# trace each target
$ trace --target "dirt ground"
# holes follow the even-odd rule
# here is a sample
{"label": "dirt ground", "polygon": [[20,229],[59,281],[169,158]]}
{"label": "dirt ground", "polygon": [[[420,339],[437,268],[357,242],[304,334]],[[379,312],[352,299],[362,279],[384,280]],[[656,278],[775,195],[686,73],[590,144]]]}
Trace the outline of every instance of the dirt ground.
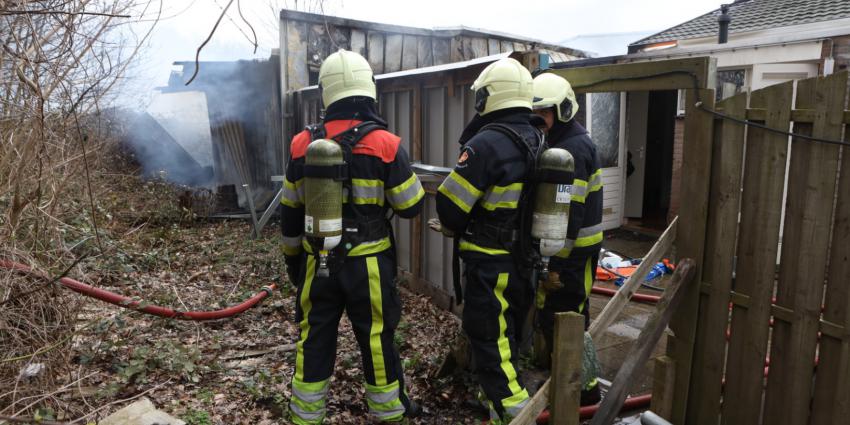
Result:
{"label": "dirt ground", "polygon": [[[233,319],[201,323],[162,319],[86,298],[69,291],[52,291],[62,295],[44,302],[79,301],[76,330],[69,343],[49,348],[68,350],[68,364],[50,366],[34,378],[0,376],[0,415],[13,416],[35,414],[62,421],[85,418],[84,423],[97,420],[142,396],[149,397],[158,408],[186,421],[189,425],[286,423],[289,384],[294,368],[294,342],[298,339],[293,287],[284,281],[269,300]],[[282,276],[279,246],[279,226],[268,226],[260,239],[251,240],[247,222],[202,220],[178,205],[179,191],[162,182],[142,182],[132,175],[112,176],[112,191],[99,196],[102,206],[100,249],[93,238],[81,239],[77,253],[86,258],[70,270],[67,276],[152,304],[183,310],[211,310],[239,303]],[[473,423],[477,414],[462,403],[474,387],[465,376],[431,379],[458,331],[457,321],[422,297],[402,290],[403,316],[395,340],[403,356],[410,394],[422,402],[427,415],[413,423]],[[331,385],[328,423],[362,423],[367,416],[359,351],[348,320],[342,319],[335,372]],[[45,361],[39,347],[20,347],[20,353],[2,353],[0,357],[18,371]],[[14,355],[36,353],[14,362]],[[47,394],[31,397],[33,390]]]}
{"label": "dirt ground", "polygon": [[[76,331],[69,347],[72,361],[52,379],[58,389],[42,403],[56,420],[70,420],[92,413],[86,420],[97,420],[145,395],[159,408],[186,421],[189,425],[286,423],[289,384],[294,368],[294,344],[299,333],[294,318],[294,290],[284,282],[270,299],[234,319],[203,323],[161,319],[74,295],[81,303]],[[176,191],[163,182],[142,182],[132,175],[122,175],[110,194],[103,194],[102,252],[88,239],[79,243],[91,252],[68,276],[153,304],[184,310],[214,309],[238,303],[271,282],[280,281],[279,227],[268,226],[260,239],[250,240],[248,223],[237,221],[213,221],[199,219],[177,205]],[[459,330],[456,320],[421,296],[402,290],[403,318],[395,338],[404,362],[410,394],[424,405],[425,415],[412,423],[479,423],[484,414],[468,404],[477,388],[468,372],[440,379],[432,378]],[[359,352],[347,319],[342,319],[336,367],[330,390],[328,424],[364,423],[367,418]],[[633,302],[605,335],[596,342],[603,368],[603,379],[611,380],[653,307]],[[642,256],[652,244],[652,239],[632,238],[615,233],[605,241],[605,246],[633,256]],[[29,383],[12,377],[16,387],[1,391],[0,414],[13,415],[27,403],[16,398],[15,390]],[[633,394],[647,391],[651,383],[651,363],[645,376],[634,384]],[[594,295],[591,302],[592,315],[597,315],[608,298]],[[21,369],[40,360],[37,356],[20,363]]]}

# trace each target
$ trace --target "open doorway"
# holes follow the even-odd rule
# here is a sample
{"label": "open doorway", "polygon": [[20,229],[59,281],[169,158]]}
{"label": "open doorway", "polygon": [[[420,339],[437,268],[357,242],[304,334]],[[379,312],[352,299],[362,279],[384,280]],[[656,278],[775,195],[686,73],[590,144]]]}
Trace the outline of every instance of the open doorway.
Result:
{"label": "open doorway", "polygon": [[627,226],[651,230],[662,230],[666,228],[672,188],[675,125],[678,97],[677,90],[630,93],[628,117],[628,162],[626,166],[627,180],[625,215],[627,219]]}

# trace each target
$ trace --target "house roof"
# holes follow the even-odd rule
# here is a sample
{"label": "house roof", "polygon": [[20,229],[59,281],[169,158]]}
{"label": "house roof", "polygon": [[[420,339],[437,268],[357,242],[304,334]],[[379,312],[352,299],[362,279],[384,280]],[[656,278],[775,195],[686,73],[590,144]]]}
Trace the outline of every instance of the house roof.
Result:
{"label": "house roof", "polygon": [[[729,12],[732,18],[729,28],[730,34],[832,20],[850,17],[850,1],[846,0],[737,0],[730,5]],[[701,38],[716,35],[719,29],[717,19],[720,14],[720,8],[673,27],[632,43],[632,47],[685,39]]]}

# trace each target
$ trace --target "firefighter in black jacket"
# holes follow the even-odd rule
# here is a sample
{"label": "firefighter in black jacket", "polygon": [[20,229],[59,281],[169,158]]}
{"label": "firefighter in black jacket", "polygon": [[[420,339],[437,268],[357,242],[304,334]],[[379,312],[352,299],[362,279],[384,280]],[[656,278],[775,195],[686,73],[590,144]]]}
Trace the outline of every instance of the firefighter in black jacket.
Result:
{"label": "firefighter in black jacket", "polygon": [[[575,178],[571,190],[571,200],[566,247],[551,259],[549,279],[540,283],[536,297],[536,305],[538,309],[537,324],[545,337],[547,349],[551,353],[555,312],[573,311],[585,315],[585,328],[589,326],[589,295],[592,287],[603,237],[602,226],[602,179],[599,159],[595,146],[585,128],[573,119],[579,108],[573,89],[564,78],[550,73],[544,73],[534,79],[534,111],[546,121],[547,142],[550,147],[567,149],[575,160]],[[585,376],[582,404],[595,404],[599,399],[599,390],[595,376]]]}
{"label": "firefighter in black jacket", "polygon": [[533,82],[530,73],[515,59],[502,59],[488,66],[473,84],[477,114],[463,131],[460,141],[462,148],[455,168],[437,190],[436,206],[440,222],[432,221],[431,226],[447,235],[457,235],[455,242],[465,266],[464,273],[466,284],[464,294],[463,327],[469,338],[476,367],[476,375],[490,406],[491,423],[508,423],[528,402],[528,393],[519,379],[516,364],[519,341],[524,319],[533,299],[529,278],[514,260],[514,242],[518,239],[520,202],[524,183],[532,172],[533,158],[529,156],[543,141],[538,127],[543,122],[531,112]]}
{"label": "firefighter in black jacket", "polygon": [[[326,397],[335,361],[338,324],[343,311],[347,312],[361,350],[368,408],[371,413],[386,422],[398,422],[419,412],[418,406],[409,400],[405,387],[402,366],[393,338],[402,311],[394,279],[397,272],[390,225],[387,216],[389,207],[401,218],[411,218],[420,213],[425,192],[413,171],[399,137],[385,130],[386,124],[377,114],[375,85],[372,71],[367,61],[357,53],[341,50],[325,58],[320,70],[319,81],[326,113],[322,124],[305,130],[294,137],[291,144],[291,158],[286,170],[282,203],[283,250],[289,278],[297,285],[296,319],[300,327],[290,404],[291,418],[296,424],[320,424],[325,416]],[[319,167],[311,166],[309,145],[313,139],[331,139],[341,146],[348,145],[346,171],[341,174],[345,189],[339,191],[342,213],[339,220],[305,218],[305,204],[316,198],[326,203],[328,196],[310,193],[310,178],[327,177]],[[328,254],[326,270],[317,260],[318,254],[304,235],[315,231],[314,224],[319,229],[342,230],[341,242]]]}

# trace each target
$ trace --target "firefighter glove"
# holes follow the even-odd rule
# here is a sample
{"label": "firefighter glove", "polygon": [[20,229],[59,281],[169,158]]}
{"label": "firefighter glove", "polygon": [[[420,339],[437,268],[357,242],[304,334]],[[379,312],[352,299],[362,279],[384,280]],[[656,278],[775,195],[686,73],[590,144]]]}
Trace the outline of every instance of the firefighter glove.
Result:
{"label": "firefighter glove", "polygon": [[441,224],[439,219],[434,218],[427,221],[429,227],[434,231],[439,232],[448,237],[454,237],[454,233],[449,229]]}
{"label": "firefighter glove", "polygon": [[540,281],[540,286],[542,290],[548,293],[553,292],[564,287],[560,280],[560,276],[558,272],[550,271],[546,277]]}

